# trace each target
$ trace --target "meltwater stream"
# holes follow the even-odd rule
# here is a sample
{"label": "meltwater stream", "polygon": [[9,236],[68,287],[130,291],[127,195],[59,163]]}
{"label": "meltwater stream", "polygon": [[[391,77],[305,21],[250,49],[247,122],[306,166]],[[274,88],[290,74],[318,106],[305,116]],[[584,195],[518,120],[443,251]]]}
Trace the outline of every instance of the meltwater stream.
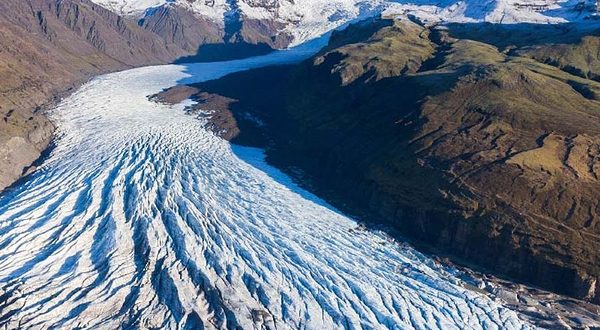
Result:
{"label": "meltwater stream", "polygon": [[147,67],[97,77],[64,101],[52,113],[58,128],[57,146],[41,168],[20,185],[0,198],[0,328],[71,328],[300,329],[529,329],[514,313],[486,297],[462,288],[452,270],[438,265],[411,248],[398,245],[382,233],[356,230],[358,224],[292,183],[284,174],[264,164],[260,150],[234,147],[204,130],[202,122],[184,113],[182,105],[172,107],[149,102],[147,96],[173,85],[216,78],[228,73],[265,65],[299,61],[313,53],[321,45],[319,41],[293,50],[232,62]]}

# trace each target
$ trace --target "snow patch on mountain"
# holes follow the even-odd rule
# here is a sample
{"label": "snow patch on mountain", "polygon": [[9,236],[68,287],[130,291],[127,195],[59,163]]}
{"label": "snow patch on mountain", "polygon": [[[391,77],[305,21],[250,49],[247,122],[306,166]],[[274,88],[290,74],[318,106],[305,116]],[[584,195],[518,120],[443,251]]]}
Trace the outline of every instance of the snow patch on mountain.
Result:
{"label": "snow patch on mountain", "polygon": [[286,23],[286,28],[284,32],[291,34],[294,38],[291,46],[299,45],[306,41],[313,39],[350,21],[374,16],[380,14],[390,2],[376,0],[362,1],[332,0],[324,3],[320,0],[305,0],[303,1],[298,1],[294,4],[290,2],[285,2],[273,16],[275,20]]}

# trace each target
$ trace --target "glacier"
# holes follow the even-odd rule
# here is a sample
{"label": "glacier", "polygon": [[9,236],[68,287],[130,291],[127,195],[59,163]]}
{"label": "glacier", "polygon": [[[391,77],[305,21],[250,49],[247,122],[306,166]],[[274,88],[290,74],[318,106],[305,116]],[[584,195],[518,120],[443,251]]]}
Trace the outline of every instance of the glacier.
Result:
{"label": "glacier", "polygon": [[382,232],[361,230],[358,223],[292,182],[286,175],[266,164],[261,150],[234,146],[206,131],[202,121],[182,111],[190,101],[174,106],[150,102],[148,96],[175,85],[214,79],[233,72],[263,66],[299,62],[325,45],[322,38],[296,48],[237,61],[145,67],[96,77],[63,101],[50,113],[59,130],[55,146],[38,170],[0,197],[0,326],[4,328],[55,329],[91,328],[256,329],[531,329],[517,314],[484,295],[463,288],[455,270],[439,264],[405,244],[400,244]]}

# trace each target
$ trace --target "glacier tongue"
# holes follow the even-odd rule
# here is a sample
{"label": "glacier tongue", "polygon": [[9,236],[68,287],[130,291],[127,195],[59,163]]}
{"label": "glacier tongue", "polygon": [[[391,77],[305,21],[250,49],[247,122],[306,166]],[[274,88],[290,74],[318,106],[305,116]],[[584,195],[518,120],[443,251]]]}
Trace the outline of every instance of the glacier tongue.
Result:
{"label": "glacier tongue", "polygon": [[14,190],[0,197],[0,323],[4,328],[168,328],[319,329],[529,329],[516,314],[484,296],[464,289],[451,270],[439,265],[409,247],[395,243],[383,233],[357,230],[357,223],[291,182],[285,175],[265,164],[260,150],[235,147],[205,131],[201,122],[183,113],[183,104],[173,107],[149,102],[147,96],[175,84],[212,79],[237,71],[267,65],[299,61],[323,45],[319,40],[311,45],[240,61],[148,67],[97,77],[61,103],[52,113],[60,131],[57,145],[42,167]]}

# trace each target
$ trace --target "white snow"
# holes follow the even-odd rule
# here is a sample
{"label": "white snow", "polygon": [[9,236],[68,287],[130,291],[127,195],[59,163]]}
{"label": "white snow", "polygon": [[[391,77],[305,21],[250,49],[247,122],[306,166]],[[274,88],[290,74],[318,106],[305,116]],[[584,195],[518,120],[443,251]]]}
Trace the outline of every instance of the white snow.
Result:
{"label": "white snow", "polygon": [[[383,15],[406,14],[411,14],[427,23],[453,22],[458,23],[470,23],[483,22],[509,24],[518,23],[529,23],[552,24],[581,21],[591,14],[590,10],[577,11],[575,7],[576,3],[570,0],[465,0],[461,1],[449,0],[428,3],[419,1],[412,2],[406,1],[396,1],[390,5],[383,11]],[[590,9],[594,1],[588,0],[587,3]]]}
{"label": "white snow", "polygon": [[[574,1],[570,0],[440,0],[436,1],[426,0],[191,0],[91,0],[124,15],[142,16],[151,8],[163,5],[171,5],[182,6],[207,19],[223,24],[234,10],[239,10],[244,17],[255,19],[274,20],[284,24],[283,31],[290,33],[295,39],[291,46],[295,46],[351,21],[357,19],[380,14],[388,15],[413,15],[427,23],[452,22],[531,23],[560,23],[581,21],[590,16],[595,0]],[[588,7],[583,10],[576,10],[576,6],[582,2]]]}
{"label": "white snow", "polygon": [[155,8],[163,5],[169,2],[171,2],[167,0],[90,0],[102,6],[119,14],[130,16],[142,16],[147,10],[151,8]]}
{"label": "white snow", "polygon": [[1,305],[0,328],[195,328],[220,329],[237,324],[244,329],[414,329],[530,329],[516,314],[485,296],[463,288],[451,270],[437,264],[408,246],[400,245],[381,232],[357,230],[357,223],[290,181],[284,174],[265,164],[261,150],[235,147],[204,130],[203,122],[183,113],[188,102],[172,107],[150,102],[147,96],[174,85],[218,78],[228,73],[266,65],[298,62],[324,45],[322,39],[299,48],[243,60],[227,62],[146,67],[97,77],[65,100],[51,113],[58,126],[58,144],[42,167],[14,190],[0,197],[0,287]]}

